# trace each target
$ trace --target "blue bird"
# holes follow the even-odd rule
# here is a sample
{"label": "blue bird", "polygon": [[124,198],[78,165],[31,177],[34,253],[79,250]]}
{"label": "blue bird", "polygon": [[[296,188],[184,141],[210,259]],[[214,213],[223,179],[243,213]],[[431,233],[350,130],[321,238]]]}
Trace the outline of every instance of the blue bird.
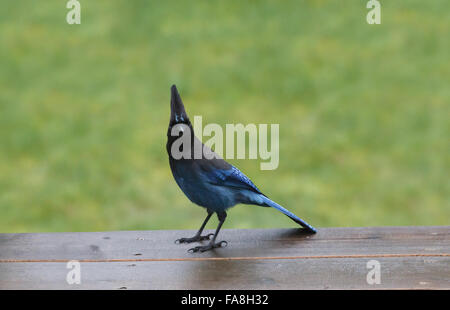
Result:
{"label": "blue bird", "polygon": [[[271,200],[259,190],[251,180],[238,169],[225,161],[200,141],[194,134],[193,128],[184,108],[181,98],[175,85],[171,88],[171,115],[167,134],[168,138],[166,147],[169,157],[170,167],[175,181],[187,197],[194,203],[206,209],[208,215],[194,237],[177,239],[175,243],[188,243],[206,240],[211,240],[207,245],[190,248],[190,252],[202,252],[227,245],[226,241],[216,242],[217,236],[227,216],[226,211],[238,203],[267,207],[271,207],[280,211],[305,229],[308,233],[316,233],[316,229],[283,207]],[[180,146],[178,151],[194,150],[196,144],[201,146],[201,156],[194,156],[194,152],[185,158],[173,153],[177,149],[174,144],[186,134],[189,143]],[[204,227],[215,212],[218,216],[219,224],[214,234],[202,235]],[[191,131],[188,135],[185,130]]]}

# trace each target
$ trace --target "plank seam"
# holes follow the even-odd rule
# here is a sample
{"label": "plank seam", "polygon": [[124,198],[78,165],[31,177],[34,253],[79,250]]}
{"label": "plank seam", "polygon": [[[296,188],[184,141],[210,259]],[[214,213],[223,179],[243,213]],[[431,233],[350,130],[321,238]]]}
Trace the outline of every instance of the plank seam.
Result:
{"label": "plank seam", "polygon": [[[450,253],[423,254],[419,253],[413,253],[411,254],[371,254],[349,255],[327,255],[307,256],[263,257],[204,257],[182,258],[156,258],[124,259],[81,259],[75,260],[81,263],[102,263],[125,262],[161,262],[194,261],[227,261],[234,260],[232,261],[243,260],[284,260],[317,259],[334,259],[357,258],[386,258],[419,257],[450,257]],[[0,263],[65,263],[71,261],[71,259],[0,259]]]}

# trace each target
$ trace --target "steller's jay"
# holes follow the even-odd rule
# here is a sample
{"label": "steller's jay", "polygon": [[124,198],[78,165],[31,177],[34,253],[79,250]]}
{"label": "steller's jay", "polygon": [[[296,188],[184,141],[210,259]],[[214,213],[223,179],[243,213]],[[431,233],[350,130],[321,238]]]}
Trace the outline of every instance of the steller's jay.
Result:
{"label": "steller's jay", "polygon": [[[188,198],[194,203],[207,209],[207,217],[194,237],[177,239],[175,243],[187,243],[206,240],[211,240],[207,245],[191,248],[189,252],[203,252],[226,245],[226,241],[216,242],[217,236],[227,216],[226,210],[239,203],[269,207],[277,209],[302,226],[308,233],[316,233],[316,229],[286,209],[271,200],[258,189],[249,178],[238,169],[221,158],[209,148],[205,146],[195,137],[192,125],[185,111],[181,98],[175,85],[171,86],[171,115],[167,134],[168,138],[166,147],[168,153],[171,170],[177,184]],[[193,153],[187,158],[172,155],[172,147],[175,141],[185,134],[184,130],[190,130],[190,143],[189,147],[193,150],[196,143],[201,146],[201,155],[194,157]],[[216,212],[220,222],[214,234],[201,235],[205,226],[210,218]],[[181,128],[177,136],[173,131],[174,127]],[[187,147],[182,144],[180,148]]]}

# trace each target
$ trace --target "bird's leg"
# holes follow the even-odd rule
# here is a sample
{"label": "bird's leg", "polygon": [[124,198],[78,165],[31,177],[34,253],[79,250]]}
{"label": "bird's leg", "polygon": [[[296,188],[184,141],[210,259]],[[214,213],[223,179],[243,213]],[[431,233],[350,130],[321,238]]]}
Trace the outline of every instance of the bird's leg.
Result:
{"label": "bird's leg", "polygon": [[203,233],[204,228],[209,220],[213,213],[214,212],[212,212],[208,210],[208,214],[206,218],[198,231],[195,236],[188,238],[181,238],[176,240],[175,243],[179,244],[182,243],[189,243],[198,241],[209,240],[212,235],[214,235],[212,233],[204,236],[201,236],[202,231]]}
{"label": "bird's leg", "polygon": [[227,241],[221,241],[217,243],[215,241],[220,230],[227,216],[226,212],[219,212],[221,213],[217,213],[219,220],[219,224],[215,232],[213,237],[209,243],[208,245],[203,246],[199,246],[189,249],[189,252],[203,252],[214,249],[215,248],[222,247],[227,245]]}

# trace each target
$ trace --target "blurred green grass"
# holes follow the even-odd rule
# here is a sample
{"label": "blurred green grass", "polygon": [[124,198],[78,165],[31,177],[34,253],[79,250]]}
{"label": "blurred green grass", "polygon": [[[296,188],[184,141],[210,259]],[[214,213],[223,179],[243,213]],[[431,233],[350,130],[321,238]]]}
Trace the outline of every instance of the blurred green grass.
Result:
{"label": "blurred green grass", "polygon": [[[280,165],[276,171],[259,171],[259,160],[233,160],[266,194],[316,226],[448,225],[450,216],[449,162],[450,68],[450,4],[447,0],[421,1],[382,1],[382,25],[367,25],[365,1],[229,1],[217,3],[210,1],[82,1],[82,25],[67,25],[65,1],[19,1],[0,2],[0,232],[128,230],[151,229],[197,229],[204,216],[204,211],[187,200],[172,179],[165,150],[166,132],[169,115],[169,86],[174,83],[178,86],[190,115],[203,115],[203,123],[280,123]],[[273,210],[251,206],[237,206],[231,212],[225,228],[290,227],[293,222]]]}

